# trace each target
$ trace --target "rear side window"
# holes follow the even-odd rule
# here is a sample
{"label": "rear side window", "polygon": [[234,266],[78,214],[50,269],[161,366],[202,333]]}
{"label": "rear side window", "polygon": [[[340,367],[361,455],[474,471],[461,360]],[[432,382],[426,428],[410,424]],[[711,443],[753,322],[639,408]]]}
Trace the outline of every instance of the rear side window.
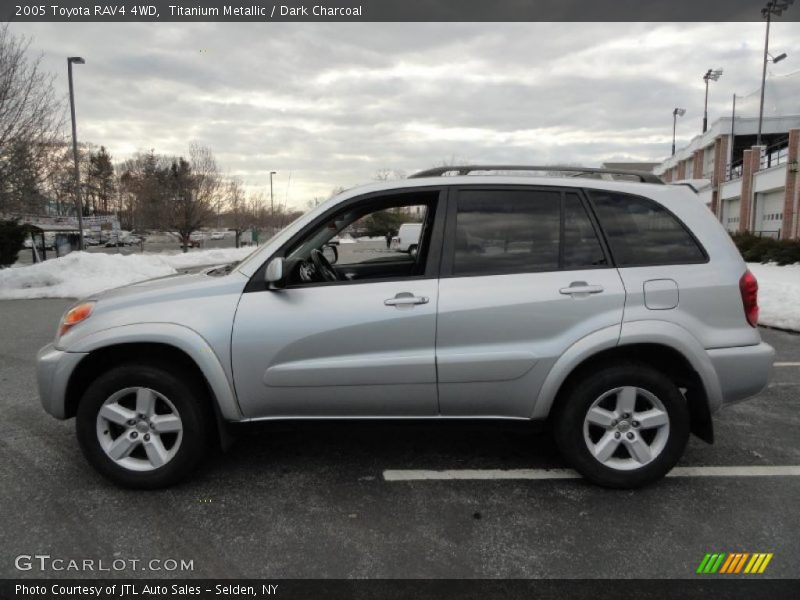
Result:
{"label": "rear side window", "polygon": [[564,195],[559,191],[515,190],[462,190],[458,195],[455,234],[455,249],[453,257],[453,274],[457,276],[534,272],[597,267],[606,264],[604,253],[590,220],[577,194],[571,193]]}
{"label": "rear side window", "polygon": [[557,269],[559,262],[559,243],[561,194],[556,192],[476,190],[460,192],[457,204],[455,251],[453,270],[455,275],[525,272]]}
{"label": "rear side window", "polygon": [[618,266],[643,266],[697,263],[706,262],[706,257],[702,249],[683,224],[667,210],[652,200],[622,193],[596,190],[589,190],[589,195],[594,205],[599,221],[608,241],[614,258]]}

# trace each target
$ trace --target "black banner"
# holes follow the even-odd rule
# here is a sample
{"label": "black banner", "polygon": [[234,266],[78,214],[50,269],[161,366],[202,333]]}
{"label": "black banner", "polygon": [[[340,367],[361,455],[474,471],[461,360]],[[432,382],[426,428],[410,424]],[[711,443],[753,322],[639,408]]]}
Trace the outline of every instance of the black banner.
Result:
{"label": "black banner", "polygon": [[773,600],[794,600],[800,596],[800,580],[755,579],[740,577],[699,576],[695,579],[677,580],[589,580],[581,579],[553,580],[280,580],[68,580],[0,580],[0,599],[7,600],[35,599],[40,600],[138,599],[209,600],[252,598],[262,600],[275,598],[288,599],[375,599],[386,600],[410,598],[417,600],[446,600],[450,599],[483,600],[497,598],[543,600],[616,598],[635,598],[642,600],[653,598],[673,598],[705,600],[723,598],[732,600],[762,598]]}
{"label": "black banner", "polygon": [[[280,21],[419,22],[537,22],[624,22],[649,21],[694,22],[759,21],[766,0],[457,0],[283,0],[276,1],[252,0],[113,0],[99,1],[77,0],[4,0],[0,9],[0,21],[91,21],[95,22],[154,21],[186,22],[199,21],[260,22]],[[789,21],[798,21],[800,5],[788,9],[780,18]]]}

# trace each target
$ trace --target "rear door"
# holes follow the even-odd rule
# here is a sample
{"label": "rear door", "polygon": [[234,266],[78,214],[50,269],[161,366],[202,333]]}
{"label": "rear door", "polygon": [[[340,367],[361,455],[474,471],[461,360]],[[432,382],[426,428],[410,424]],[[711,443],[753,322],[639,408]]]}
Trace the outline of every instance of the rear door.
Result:
{"label": "rear door", "polygon": [[614,326],[618,335],[626,295],[618,271],[613,267],[583,197],[576,190],[547,187],[466,187],[453,190],[454,200],[449,203],[439,296],[436,348],[440,412],[447,416],[481,416],[530,417],[541,385],[554,362],[568,348],[589,333]]}

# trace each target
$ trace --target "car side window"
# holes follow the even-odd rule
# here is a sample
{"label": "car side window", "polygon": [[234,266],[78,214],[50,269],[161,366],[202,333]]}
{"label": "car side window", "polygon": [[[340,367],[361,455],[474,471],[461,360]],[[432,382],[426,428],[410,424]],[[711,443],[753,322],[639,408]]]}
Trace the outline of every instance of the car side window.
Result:
{"label": "car side window", "polygon": [[462,190],[457,199],[453,265],[453,276],[481,275],[595,268],[607,266],[606,256],[592,222],[578,194],[574,192],[563,193],[559,190],[500,189],[496,190]]}
{"label": "car side window", "polygon": [[588,192],[618,267],[701,263],[707,260],[704,252],[685,226],[674,215],[654,201],[642,197],[616,192],[600,190],[589,190]]}
{"label": "car side window", "polygon": [[559,265],[560,221],[561,192],[555,191],[510,190],[462,190],[459,195],[457,205],[453,274],[457,276],[555,270]]}

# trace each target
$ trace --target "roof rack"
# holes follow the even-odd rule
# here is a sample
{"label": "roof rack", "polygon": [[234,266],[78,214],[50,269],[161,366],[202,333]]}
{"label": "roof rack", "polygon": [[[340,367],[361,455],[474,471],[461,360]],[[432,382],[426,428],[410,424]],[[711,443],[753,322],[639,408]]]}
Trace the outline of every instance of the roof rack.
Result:
{"label": "roof rack", "polygon": [[475,171],[521,171],[569,173],[571,177],[592,177],[605,174],[612,175],[618,175],[637,178],[641,182],[645,183],[660,184],[664,183],[657,175],[643,171],[565,166],[496,165],[468,165],[464,166],[445,166],[424,170],[411,175],[410,178],[436,177],[449,174],[458,175],[467,175]]}

